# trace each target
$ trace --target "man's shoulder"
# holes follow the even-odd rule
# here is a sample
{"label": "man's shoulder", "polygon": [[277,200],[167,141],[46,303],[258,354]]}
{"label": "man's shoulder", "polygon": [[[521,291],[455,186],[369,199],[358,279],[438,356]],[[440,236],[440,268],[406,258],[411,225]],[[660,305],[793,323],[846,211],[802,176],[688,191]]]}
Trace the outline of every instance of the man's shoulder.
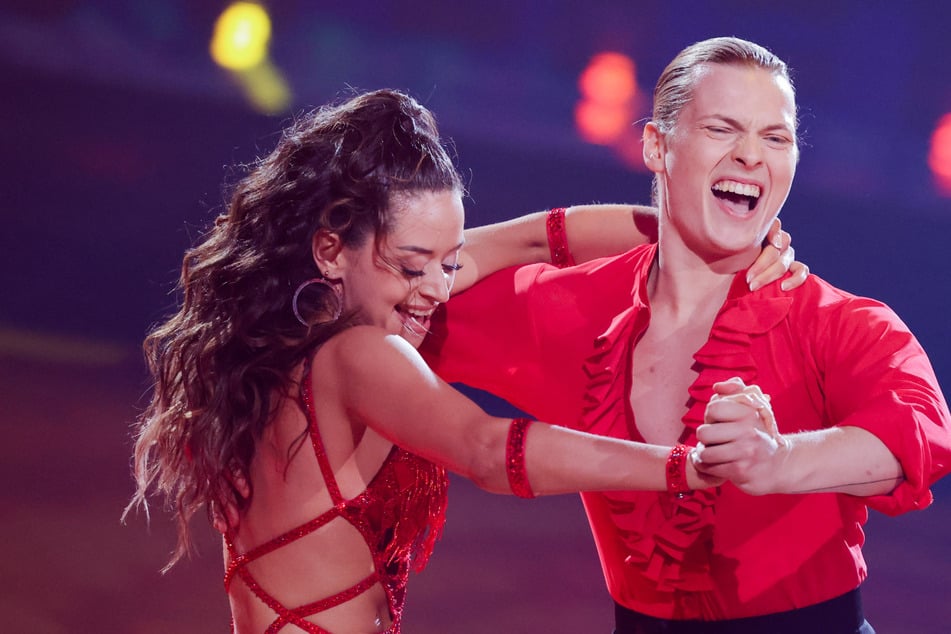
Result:
{"label": "man's shoulder", "polygon": [[790,314],[799,321],[813,322],[843,319],[851,320],[858,316],[862,319],[901,322],[896,313],[883,301],[849,292],[836,286],[816,275],[810,274],[804,284],[796,289],[786,292],[793,300]]}

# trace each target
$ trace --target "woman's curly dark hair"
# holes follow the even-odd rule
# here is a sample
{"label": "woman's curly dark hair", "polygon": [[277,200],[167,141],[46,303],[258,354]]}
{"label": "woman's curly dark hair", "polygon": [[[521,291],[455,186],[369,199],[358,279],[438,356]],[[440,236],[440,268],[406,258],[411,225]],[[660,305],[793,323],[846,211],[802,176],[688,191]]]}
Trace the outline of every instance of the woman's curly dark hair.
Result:
{"label": "woman's curly dark hair", "polygon": [[[247,480],[256,445],[279,399],[288,394],[291,370],[314,348],[347,325],[348,320],[304,326],[295,317],[291,304],[294,291],[303,281],[320,276],[312,256],[312,237],[321,228],[337,233],[346,247],[359,247],[369,239],[378,240],[391,229],[394,196],[462,189],[459,174],[440,140],[433,115],[410,96],[388,89],[356,95],[340,105],[321,107],[289,125],[272,153],[252,164],[250,172],[235,185],[228,207],[199,244],[185,253],[179,285],[184,298],[178,312],[149,332],[143,347],[154,384],[151,402],[137,422],[134,468],[137,490],[127,510],[140,505],[147,509],[146,495],[159,491],[177,520],[179,537],[169,568],[190,550],[189,524],[196,511],[235,503],[243,509],[251,499],[242,497],[232,484],[237,476]],[[332,292],[308,302],[309,316],[334,310]]]}

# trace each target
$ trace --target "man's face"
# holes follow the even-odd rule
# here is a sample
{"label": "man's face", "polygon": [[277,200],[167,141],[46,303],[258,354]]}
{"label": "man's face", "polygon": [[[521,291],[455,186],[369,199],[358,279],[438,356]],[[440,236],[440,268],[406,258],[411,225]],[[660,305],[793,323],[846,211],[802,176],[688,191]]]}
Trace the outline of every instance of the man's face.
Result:
{"label": "man's face", "polygon": [[682,110],[673,129],[663,137],[662,167],[658,175],[664,185],[667,228],[665,240],[670,238],[671,229],[688,248],[706,259],[716,259],[758,249],[772,220],[777,216],[790,190],[798,157],[796,138],[796,112],[793,90],[786,79],[761,68],[735,65],[709,64],[700,69],[691,100]]}

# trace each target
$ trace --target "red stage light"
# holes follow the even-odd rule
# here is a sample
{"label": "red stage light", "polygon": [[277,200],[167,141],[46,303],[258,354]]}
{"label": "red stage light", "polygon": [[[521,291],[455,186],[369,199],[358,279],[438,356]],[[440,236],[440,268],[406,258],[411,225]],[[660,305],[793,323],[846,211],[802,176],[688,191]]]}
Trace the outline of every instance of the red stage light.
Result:
{"label": "red stage light", "polygon": [[590,143],[602,145],[610,145],[619,140],[626,128],[630,123],[629,112],[627,108],[603,104],[596,102],[583,100],[578,103],[575,110],[575,119],[578,132],[584,140]]}
{"label": "red stage light", "polygon": [[939,121],[931,140],[931,146],[928,158],[928,163],[934,175],[939,189],[943,194],[951,196],[951,113],[943,116]]}
{"label": "red stage light", "polygon": [[606,52],[594,55],[579,77],[578,86],[582,96],[575,109],[575,123],[580,136],[587,142],[602,145],[611,145],[617,143],[623,136],[633,117],[635,99],[637,95],[636,66],[632,59],[620,53]]}
{"label": "red stage light", "polygon": [[605,52],[594,56],[579,78],[579,88],[584,98],[602,104],[623,105],[631,101],[637,93],[636,74],[636,67],[634,61],[625,55],[619,53]]}

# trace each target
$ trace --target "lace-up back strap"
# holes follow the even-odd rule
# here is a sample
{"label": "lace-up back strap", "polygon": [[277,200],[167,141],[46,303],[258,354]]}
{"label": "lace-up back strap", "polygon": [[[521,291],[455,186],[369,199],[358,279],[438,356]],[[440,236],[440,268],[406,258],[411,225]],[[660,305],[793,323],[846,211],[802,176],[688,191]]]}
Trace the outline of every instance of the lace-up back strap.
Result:
{"label": "lace-up back strap", "polygon": [[234,575],[244,569],[247,564],[305,536],[325,525],[340,514],[340,509],[335,507],[308,522],[286,532],[254,548],[243,554],[238,554],[230,538],[225,539],[230,556],[230,560],[225,573],[224,582],[226,593],[229,589]]}
{"label": "lace-up back strap", "polygon": [[324,611],[346,602],[362,594],[379,581],[379,575],[375,572],[348,589],[327,598],[289,610],[285,609],[278,604],[282,609],[269,604],[280,616],[270,625],[265,634],[274,634],[287,624],[293,624],[308,632],[319,634],[331,634],[310,621],[304,621],[304,617]]}
{"label": "lace-up back strap", "polygon": [[292,624],[311,634],[332,634],[309,621],[305,621],[306,617],[345,603],[366,591],[380,580],[380,574],[375,571],[354,585],[329,597],[292,609],[286,607],[261,588],[257,582],[247,569],[247,564],[280,548],[316,530],[341,514],[341,507],[335,507],[311,521],[285,533],[239,556],[230,539],[226,540],[230,560],[225,574],[224,583],[227,592],[235,575],[239,576],[255,596],[274,611],[279,617],[266,629],[266,634],[274,634],[288,624]]}
{"label": "lace-up back strap", "polygon": [[[428,547],[419,557],[419,561],[425,561],[445,514],[445,472],[437,469],[430,477],[423,467],[436,468],[428,462],[394,448],[366,490],[351,500],[345,500],[341,494],[318,430],[310,381],[311,373],[310,361],[306,359],[301,380],[299,401],[306,414],[311,441],[332,505],[317,517],[241,554],[235,548],[230,534],[225,537],[229,559],[224,578],[225,591],[229,591],[235,576],[239,577],[252,593],[278,615],[266,630],[266,634],[275,634],[290,624],[313,634],[332,634],[306,618],[350,601],[379,584],[385,593],[393,623],[388,632],[398,632],[408,568],[414,550],[425,536]],[[373,563],[373,571],[360,581],[330,597],[292,608],[284,605],[260,586],[249,569],[248,564],[313,532],[337,518],[350,524],[364,537]],[[431,509],[427,503],[431,498],[438,504]],[[420,527],[415,522],[418,518],[424,522]],[[435,533],[426,536],[427,527]],[[417,504],[407,510],[405,504]],[[386,550],[392,545],[392,553]]]}

